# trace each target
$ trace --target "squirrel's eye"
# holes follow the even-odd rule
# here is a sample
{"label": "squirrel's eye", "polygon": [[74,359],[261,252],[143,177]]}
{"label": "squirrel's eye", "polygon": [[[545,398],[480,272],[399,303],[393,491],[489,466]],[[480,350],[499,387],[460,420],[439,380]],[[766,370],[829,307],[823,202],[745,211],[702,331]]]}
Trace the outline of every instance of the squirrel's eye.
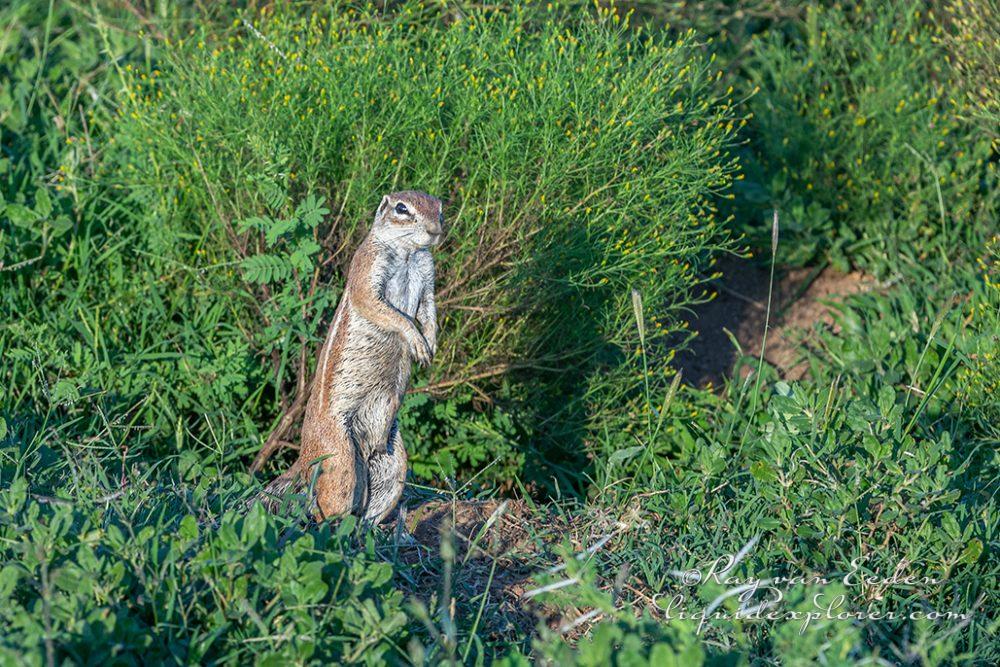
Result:
{"label": "squirrel's eye", "polygon": [[409,214],[409,211],[405,204],[401,203],[397,203],[395,207],[395,212],[401,215],[405,215]]}

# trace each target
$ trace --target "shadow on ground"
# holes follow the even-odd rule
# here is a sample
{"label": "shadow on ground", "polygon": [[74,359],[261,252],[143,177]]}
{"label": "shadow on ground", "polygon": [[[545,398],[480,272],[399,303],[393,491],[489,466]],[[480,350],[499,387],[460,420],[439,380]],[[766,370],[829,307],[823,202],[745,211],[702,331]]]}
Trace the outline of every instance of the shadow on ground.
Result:
{"label": "shadow on ground", "polygon": [[[745,260],[726,259],[717,266],[724,276],[713,284],[717,294],[714,300],[696,309],[690,321],[690,327],[697,335],[686,350],[678,354],[674,362],[688,383],[698,387],[721,386],[731,375],[740,355],[726,331],[731,333],[746,356],[759,357],[766,319],[770,270]],[[829,267],[777,269],[772,300],[772,313],[764,358],[788,380],[800,380],[808,370],[801,353],[815,334],[814,323],[834,327],[829,304],[845,296],[871,289],[876,285],[873,279],[859,272],[841,273]]]}

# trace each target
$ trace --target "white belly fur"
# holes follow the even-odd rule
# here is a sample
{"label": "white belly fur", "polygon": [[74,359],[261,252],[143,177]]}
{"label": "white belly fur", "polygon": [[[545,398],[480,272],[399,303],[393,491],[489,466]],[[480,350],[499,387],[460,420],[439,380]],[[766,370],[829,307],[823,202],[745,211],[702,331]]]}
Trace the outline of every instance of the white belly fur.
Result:
{"label": "white belly fur", "polygon": [[415,316],[417,311],[422,287],[419,273],[416,269],[414,255],[406,261],[401,263],[399,267],[389,280],[386,286],[385,298],[391,305],[411,318]]}

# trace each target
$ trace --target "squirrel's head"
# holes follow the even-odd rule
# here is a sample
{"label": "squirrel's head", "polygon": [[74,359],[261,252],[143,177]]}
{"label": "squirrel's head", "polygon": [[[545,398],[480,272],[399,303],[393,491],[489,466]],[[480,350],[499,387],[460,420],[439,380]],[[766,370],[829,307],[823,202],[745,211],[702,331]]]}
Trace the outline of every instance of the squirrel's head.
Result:
{"label": "squirrel's head", "polygon": [[380,240],[391,244],[409,246],[410,250],[427,248],[438,244],[443,236],[442,201],[420,191],[403,191],[384,196],[376,212],[373,231]]}

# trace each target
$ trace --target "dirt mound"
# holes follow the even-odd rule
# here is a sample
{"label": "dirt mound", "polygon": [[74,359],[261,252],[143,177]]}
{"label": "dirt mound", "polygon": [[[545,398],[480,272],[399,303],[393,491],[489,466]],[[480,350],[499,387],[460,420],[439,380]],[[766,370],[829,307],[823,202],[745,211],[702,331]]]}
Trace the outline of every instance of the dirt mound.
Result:
{"label": "dirt mound", "polygon": [[[400,540],[396,557],[412,566],[402,586],[412,595],[426,603],[436,599],[438,604],[475,613],[483,604],[482,627],[489,636],[530,633],[541,618],[554,627],[564,621],[557,610],[539,602],[529,592],[537,586],[536,576],[560,562],[555,547],[564,543],[580,555],[592,553],[609,546],[614,537],[645,526],[638,504],[623,512],[608,512],[598,509],[584,513],[563,514],[550,507],[535,507],[525,501],[512,499],[466,500],[425,499],[415,494],[408,500],[404,526],[410,537]],[[452,565],[446,566],[445,561],[449,552]]]}
{"label": "dirt mound", "polygon": [[[520,500],[437,500],[423,501],[414,499],[407,503],[410,507],[405,516],[405,527],[410,536],[399,548],[398,558],[411,566],[411,579],[403,584],[413,596],[426,602],[438,597],[438,602],[452,607],[453,615],[457,604],[468,612],[483,604],[483,626],[489,633],[498,635],[514,632],[529,632],[536,622],[534,610],[521,599],[531,577],[547,562],[542,554],[545,546],[535,538],[541,516]],[[447,549],[452,555],[451,575],[447,574],[442,558]]]}
{"label": "dirt mound", "polygon": [[[758,358],[765,325],[770,269],[745,260],[729,259],[718,264],[723,276],[715,285],[717,296],[714,300],[697,308],[691,322],[691,330],[698,334],[688,348],[676,357],[675,366],[684,372],[685,381],[700,387],[719,386],[731,373],[739,355],[726,332],[730,331],[746,355]],[[770,327],[766,344],[765,359],[777,368],[786,379],[801,380],[808,367],[801,359],[803,347],[813,334],[813,326],[816,321],[833,327],[829,304],[848,295],[872,289],[877,283],[861,272],[842,273],[828,267],[798,269],[777,269],[775,277]]]}
{"label": "dirt mound", "polygon": [[442,538],[443,531],[454,529],[457,552],[462,553],[470,549],[477,549],[496,555],[505,553],[524,545],[528,539],[527,522],[534,518],[523,501],[512,500],[448,501],[443,500],[425,502],[408,511],[406,518],[406,527],[417,543],[436,550]]}

